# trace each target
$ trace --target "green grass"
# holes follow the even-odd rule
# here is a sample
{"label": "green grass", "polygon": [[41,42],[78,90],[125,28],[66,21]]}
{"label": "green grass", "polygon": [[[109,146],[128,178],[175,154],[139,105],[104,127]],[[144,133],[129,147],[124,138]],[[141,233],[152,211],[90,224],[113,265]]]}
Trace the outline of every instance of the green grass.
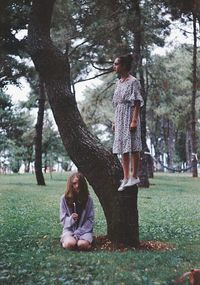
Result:
{"label": "green grass", "polygon": [[[0,256],[0,284],[10,284],[14,285],[24,284],[28,285],[39,284],[92,284],[96,285],[105,284],[129,284],[134,285],[149,284],[173,284],[174,280],[184,272],[194,268],[200,268],[200,180],[191,178],[189,174],[156,174],[154,179],[150,180],[152,186],[148,189],[140,189],[138,200],[140,232],[140,240],[147,241],[154,240],[169,243],[175,246],[174,250],[159,251],[129,250],[123,253],[103,251],[83,252],[75,252],[64,250],[60,247],[59,238],[62,228],[59,222],[59,200],[65,189],[66,174],[53,174],[53,180],[48,174],[45,178],[47,187],[40,187],[36,185],[34,175],[0,175],[0,182],[1,214],[0,220],[1,224],[0,238],[1,242]],[[102,210],[96,197],[90,188],[94,200],[96,216],[95,231],[96,235],[106,234],[106,225]]]}

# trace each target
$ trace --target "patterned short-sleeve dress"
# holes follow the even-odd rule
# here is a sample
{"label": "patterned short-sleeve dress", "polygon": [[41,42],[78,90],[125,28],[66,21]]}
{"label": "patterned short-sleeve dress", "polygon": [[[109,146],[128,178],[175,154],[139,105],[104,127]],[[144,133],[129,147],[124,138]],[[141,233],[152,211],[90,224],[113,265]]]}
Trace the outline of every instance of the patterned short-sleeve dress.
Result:
{"label": "patterned short-sleeve dress", "polygon": [[142,150],[141,133],[140,118],[138,120],[137,127],[135,131],[130,131],[130,125],[132,118],[133,110],[135,101],[140,101],[140,107],[142,107],[144,103],[140,91],[141,87],[139,81],[133,76],[129,75],[129,77],[124,81],[117,81],[112,103],[115,110],[115,133],[113,147],[113,153],[117,154],[121,154],[134,152]]}

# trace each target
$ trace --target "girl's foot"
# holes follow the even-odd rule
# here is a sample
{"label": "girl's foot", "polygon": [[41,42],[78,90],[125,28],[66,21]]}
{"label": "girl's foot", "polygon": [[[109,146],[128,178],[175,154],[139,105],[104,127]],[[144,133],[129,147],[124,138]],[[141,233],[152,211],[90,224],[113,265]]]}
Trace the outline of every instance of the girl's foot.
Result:
{"label": "girl's foot", "polygon": [[137,184],[141,181],[140,180],[139,178],[131,177],[130,177],[125,185],[125,187],[129,187]]}
{"label": "girl's foot", "polygon": [[127,182],[128,182],[128,179],[123,179],[121,182],[120,187],[119,185],[118,191],[123,191]]}

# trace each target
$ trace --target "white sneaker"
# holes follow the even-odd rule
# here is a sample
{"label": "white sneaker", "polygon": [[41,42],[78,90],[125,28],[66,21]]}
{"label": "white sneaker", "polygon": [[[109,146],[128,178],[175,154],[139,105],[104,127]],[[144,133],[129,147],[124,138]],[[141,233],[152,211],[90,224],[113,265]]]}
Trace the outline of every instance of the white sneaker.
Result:
{"label": "white sneaker", "polygon": [[141,181],[140,180],[139,178],[138,178],[133,177],[129,178],[127,183],[126,183],[124,187],[129,187],[137,184]]}
{"label": "white sneaker", "polygon": [[125,185],[128,181],[128,179],[125,179],[121,180],[121,183],[118,189],[118,191],[123,191],[125,187]]}

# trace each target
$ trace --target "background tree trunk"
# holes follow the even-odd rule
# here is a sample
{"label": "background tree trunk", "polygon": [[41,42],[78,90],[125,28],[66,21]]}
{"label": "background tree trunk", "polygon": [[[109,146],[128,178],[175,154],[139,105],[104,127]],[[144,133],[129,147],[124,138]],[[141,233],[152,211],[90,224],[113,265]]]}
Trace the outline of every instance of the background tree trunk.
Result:
{"label": "background tree trunk", "polygon": [[197,165],[197,161],[196,157],[197,153],[196,138],[196,103],[197,83],[197,31],[196,27],[197,23],[197,19],[194,13],[193,14],[193,36],[194,40],[193,47],[193,71],[192,76],[193,80],[192,85],[192,94],[191,113],[191,129],[192,149],[192,156],[195,156],[195,159],[193,159],[192,172],[193,177],[197,177],[198,176]]}
{"label": "background tree trunk", "polygon": [[40,77],[39,82],[39,90],[38,107],[38,111],[37,122],[35,127],[36,131],[35,144],[35,173],[38,186],[39,185],[44,186],[45,184],[45,182],[42,170],[42,136],[43,124],[44,112],[45,98],[44,83]]}
{"label": "background tree trunk", "polygon": [[149,152],[149,150],[146,143],[146,104],[147,94],[145,90],[145,85],[143,69],[142,64],[142,41],[143,43],[142,37],[143,39],[142,30],[141,17],[140,0],[135,0],[137,1],[133,1],[133,5],[132,10],[134,14],[135,19],[134,40],[134,58],[133,73],[135,76],[138,70],[139,72],[141,87],[141,91],[143,98],[144,102],[144,106],[142,107],[140,117],[141,115],[141,127],[142,141],[142,145],[143,151],[141,152],[140,165],[140,171],[139,175],[140,179],[140,186],[143,187],[149,187],[148,171],[147,166],[148,158],[146,152]]}
{"label": "background tree trunk", "polygon": [[191,144],[191,128],[190,124],[187,125],[186,134],[186,140],[185,144],[186,154],[186,160],[189,166],[189,163],[191,163],[191,158],[192,160],[191,155],[192,151],[190,150],[192,149]]}
{"label": "background tree trunk", "polygon": [[150,153],[148,153],[147,162],[148,177],[150,178],[154,178],[154,163],[153,158]]}
{"label": "background tree trunk", "polygon": [[[121,213],[125,206],[116,207],[116,201],[119,197],[118,186],[123,174],[120,162],[112,153],[101,144],[99,140],[90,133],[82,119],[73,95],[70,91],[68,84],[66,84],[69,73],[68,66],[66,63],[65,57],[52,43],[50,37],[50,26],[52,10],[55,0],[43,0],[39,1],[35,0],[32,7],[32,15],[29,26],[28,41],[29,52],[32,58],[36,68],[44,80],[48,97],[54,116],[57,125],[64,145],[70,157],[80,171],[84,174],[96,193],[103,208],[107,223],[107,229],[108,235],[113,241],[120,242],[125,242],[121,235],[112,234],[121,228],[123,228],[125,220]],[[134,213],[134,218],[137,222],[138,219],[136,207],[137,203],[137,197],[135,196],[135,204],[127,203],[127,218],[126,216],[127,229],[126,233],[129,239],[133,240],[132,245],[137,246],[139,241],[138,222],[132,223],[133,216],[129,213]],[[133,238],[133,231],[138,236]],[[135,195],[133,190],[131,195]]]}

